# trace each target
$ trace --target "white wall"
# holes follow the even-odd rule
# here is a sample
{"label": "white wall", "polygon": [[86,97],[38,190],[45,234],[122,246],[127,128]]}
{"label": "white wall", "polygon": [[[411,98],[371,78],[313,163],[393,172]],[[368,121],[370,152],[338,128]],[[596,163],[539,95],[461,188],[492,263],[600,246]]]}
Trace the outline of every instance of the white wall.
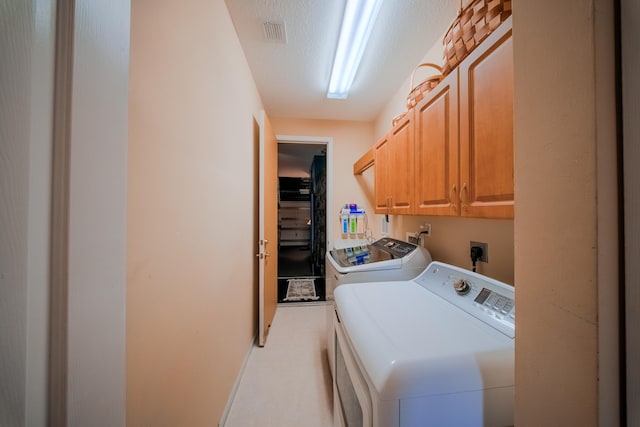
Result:
{"label": "white wall", "polygon": [[51,160],[51,123],[53,100],[54,5],[51,0],[10,0],[0,5],[0,51],[3,57],[0,67],[0,426],[45,426],[47,402],[47,364],[49,221],[49,211]]}

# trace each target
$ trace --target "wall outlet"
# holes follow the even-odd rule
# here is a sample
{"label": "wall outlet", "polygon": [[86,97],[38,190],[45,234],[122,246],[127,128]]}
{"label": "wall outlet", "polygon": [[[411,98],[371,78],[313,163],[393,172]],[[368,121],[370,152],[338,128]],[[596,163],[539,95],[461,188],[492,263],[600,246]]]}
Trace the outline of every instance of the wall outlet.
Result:
{"label": "wall outlet", "polygon": [[387,215],[383,215],[381,216],[382,220],[381,227],[381,232],[383,236],[387,236],[389,233],[389,223],[390,225],[389,216]]}
{"label": "wall outlet", "polygon": [[425,223],[421,225],[420,226],[420,231],[422,236],[431,237],[431,224],[429,223]]}
{"label": "wall outlet", "polygon": [[408,232],[406,232],[406,242],[411,243],[417,245],[418,243],[418,239],[416,235],[416,233]]}
{"label": "wall outlet", "polygon": [[470,249],[475,246],[483,248],[482,249],[482,255],[479,259],[479,261],[483,262],[488,263],[488,244],[483,242],[470,241]]}

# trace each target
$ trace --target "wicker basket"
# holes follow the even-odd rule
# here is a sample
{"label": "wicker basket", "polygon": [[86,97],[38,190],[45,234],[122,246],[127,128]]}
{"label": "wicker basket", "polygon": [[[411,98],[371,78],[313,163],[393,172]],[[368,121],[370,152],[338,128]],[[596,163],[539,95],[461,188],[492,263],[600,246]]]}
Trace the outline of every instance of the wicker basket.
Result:
{"label": "wicker basket", "polygon": [[396,125],[406,116],[407,112],[408,111],[406,111],[397,115],[392,118],[392,126],[394,129]]}
{"label": "wicker basket", "polygon": [[452,70],[478,45],[511,14],[511,0],[472,0],[468,5],[461,9],[457,17],[450,26],[443,39],[444,53],[443,75],[447,75]]}
{"label": "wicker basket", "polygon": [[[427,93],[431,90],[444,78],[441,67],[432,63],[422,63],[415,68],[411,76],[410,85],[410,91],[407,97],[407,110],[412,108],[423,99],[425,93]],[[415,72],[424,67],[430,67],[437,70],[437,74],[431,76],[426,79],[416,86],[414,87]]]}
{"label": "wicker basket", "polygon": [[[414,107],[423,99],[424,95],[434,88],[444,77],[440,66],[430,63],[422,63],[417,66],[412,73],[410,81],[410,91],[406,99],[407,110],[409,110]],[[416,86],[414,88],[415,72],[424,67],[430,67],[436,70],[439,73],[429,77]],[[408,111],[405,111],[392,118],[392,126],[395,127],[406,115]]]}

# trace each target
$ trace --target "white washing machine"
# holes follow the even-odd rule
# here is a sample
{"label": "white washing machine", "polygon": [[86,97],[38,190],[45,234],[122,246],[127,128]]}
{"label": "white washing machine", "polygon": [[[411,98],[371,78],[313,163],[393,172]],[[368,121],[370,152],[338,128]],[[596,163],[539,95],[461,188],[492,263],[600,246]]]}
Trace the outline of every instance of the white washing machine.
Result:
{"label": "white washing machine", "polygon": [[432,262],[420,276],[410,281],[349,284],[336,288],[334,326],[334,426],[393,427],[501,427],[514,425],[514,375],[515,301],[513,287],[473,272],[438,262]]}
{"label": "white washing machine", "polygon": [[417,277],[431,262],[431,256],[427,249],[413,244],[391,238],[384,237],[371,244],[339,249],[334,249],[327,252],[326,261],[326,297],[328,301],[333,300],[333,292],[337,286],[346,283],[355,283],[377,281],[407,280]]}
{"label": "white washing machine", "polygon": [[[430,253],[427,249],[413,244],[388,237],[384,237],[372,243],[358,246],[332,250],[327,252],[326,260],[326,299],[330,302],[327,311],[327,331],[328,355],[332,354],[334,350],[333,331],[333,323],[334,311],[332,302],[334,289],[339,286],[346,283],[353,283],[409,280],[414,278],[424,271],[432,260]],[[333,359],[329,357],[330,367],[333,373]]]}

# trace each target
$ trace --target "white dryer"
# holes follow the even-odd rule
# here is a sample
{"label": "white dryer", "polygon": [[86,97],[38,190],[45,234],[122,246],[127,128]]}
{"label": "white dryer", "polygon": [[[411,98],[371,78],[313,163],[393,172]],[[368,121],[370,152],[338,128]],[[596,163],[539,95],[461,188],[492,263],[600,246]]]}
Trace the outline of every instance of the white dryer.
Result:
{"label": "white dryer", "polygon": [[501,427],[514,425],[514,375],[515,299],[513,286],[451,265],[434,262],[419,276],[410,281],[347,284],[336,289],[334,327],[334,426],[394,427]]}

